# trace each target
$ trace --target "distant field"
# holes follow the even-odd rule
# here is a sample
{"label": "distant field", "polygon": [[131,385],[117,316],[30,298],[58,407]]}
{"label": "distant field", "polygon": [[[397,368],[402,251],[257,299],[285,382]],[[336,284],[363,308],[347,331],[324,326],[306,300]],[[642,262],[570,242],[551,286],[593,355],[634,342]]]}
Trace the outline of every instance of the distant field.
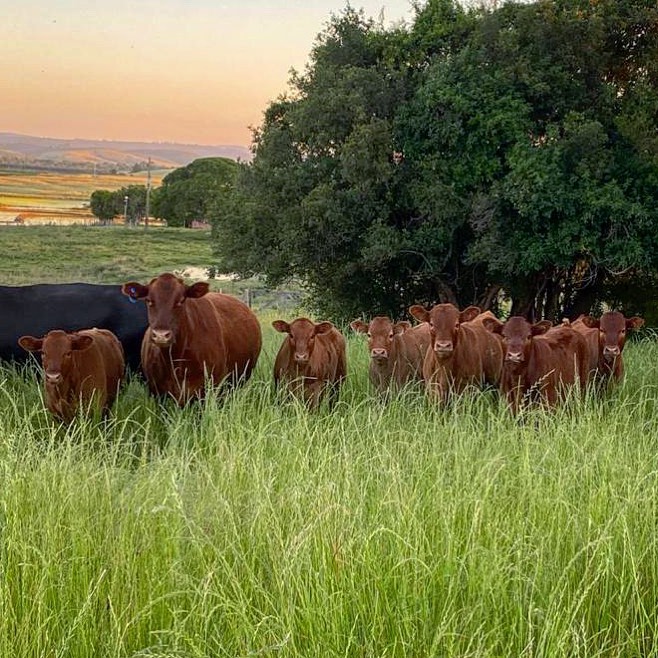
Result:
{"label": "distant field", "polygon": [[0,285],[21,285],[39,282],[58,282],[81,281],[96,283],[120,283],[128,277],[144,278],[153,276],[165,270],[180,270],[191,267],[208,269],[213,263],[209,231],[175,228],[152,227],[148,229],[120,226],[109,227],[93,226],[17,226],[0,228]]}
{"label": "distant field", "polygon": [[[89,200],[92,192],[97,189],[116,190],[129,185],[146,185],[147,177],[145,173],[114,175],[104,174],[100,175],[45,172],[22,172],[4,171],[0,169],[0,224],[20,223],[29,224],[89,224],[97,221],[88,208]],[[152,186],[159,186],[167,170],[157,170],[151,174]]]}

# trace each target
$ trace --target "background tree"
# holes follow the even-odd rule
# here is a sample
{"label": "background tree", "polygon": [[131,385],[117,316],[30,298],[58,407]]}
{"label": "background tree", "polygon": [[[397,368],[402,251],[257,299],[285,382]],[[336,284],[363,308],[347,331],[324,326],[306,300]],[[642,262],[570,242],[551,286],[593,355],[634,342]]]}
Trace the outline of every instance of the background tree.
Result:
{"label": "background tree", "polygon": [[401,316],[409,303],[447,301],[491,307],[507,296],[515,313],[556,318],[601,304],[620,278],[646,282],[658,271],[658,168],[656,127],[658,116],[658,10],[653,2],[634,0],[550,0],[467,10],[448,0],[430,0],[416,9],[412,26],[387,30],[350,9],[333,18],[315,43],[306,73],[291,76],[291,93],[268,106],[263,125],[254,132],[254,160],[242,168],[230,200],[216,218],[213,234],[222,268],[243,274],[264,273],[272,284],[295,275],[307,284],[319,311],[340,317],[383,311]]}
{"label": "background tree", "polygon": [[165,176],[160,187],[154,191],[152,201],[153,214],[165,220],[169,226],[178,226],[191,227],[194,221],[209,222],[212,213],[217,204],[221,205],[222,201],[232,186],[238,167],[235,161],[227,158],[215,157],[213,158],[200,158],[183,167],[176,169]]}
{"label": "background tree", "polygon": [[90,209],[93,215],[95,216],[104,224],[111,222],[120,211],[117,205],[116,195],[112,192],[107,190],[96,190],[91,194],[90,201]]}
{"label": "background tree", "polygon": [[[128,224],[136,224],[144,220],[146,208],[146,186],[142,185],[131,185],[121,188],[115,192],[117,201],[120,205],[122,216],[125,211]],[[127,205],[125,201],[126,197],[128,198]]]}

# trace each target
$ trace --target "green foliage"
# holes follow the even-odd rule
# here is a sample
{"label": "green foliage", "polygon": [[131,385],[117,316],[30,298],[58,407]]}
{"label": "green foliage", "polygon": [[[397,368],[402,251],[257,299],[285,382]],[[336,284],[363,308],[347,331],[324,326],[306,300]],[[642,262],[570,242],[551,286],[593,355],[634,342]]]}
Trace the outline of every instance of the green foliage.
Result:
{"label": "green foliage", "polygon": [[133,184],[112,192],[107,190],[95,190],[90,196],[90,210],[104,224],[110,221],[119,214],[128,224],[136,224],[145,218],[146,210],[146,199],[147,191],[146,186]]}
{"label": "green foliage", "polygon": [[275,399],[272,389],[272,358],[281,340],[264,317],[264,349],[252,379],[239,391],[183,409],[150,398],[141,379],[126,384],[108,418],[98,423],[83,417],[65,428],[47,416],[36,371],[0,368],[0,500],[1,519],[0,652],[3,656],[157,656],[161,657],[278,656],[282,658],[387,656],[506,657],[599,656],[603,658],[654,656],[658,647],[658,555],[656,462],[658,346],[653,339],[626,346],[627,380],[606,401],[595,396],[549,413],[536,410],[517,420],[489,392],[462,396],[445,409],[434,408],[417,389],[383,402],[367,390],[367,353],[362,336],[348,336],[348,374],[341,400],[333,413],[309,414],[301,405]]}
{"label": "green foliage", "polygon": [[117,196],[113,192],[106,190],[96,190],[91,194],[90,201],[90,211],[103,223],[107,223],[112,221],[119,211],[117,204]]}
{"label": "green foliage", "polygon": [[152,208],[154,215],[165,220],[168,226],[183,226],[189,228],[194,221],[209,222],[212,213],[219,209],[220,211],[231,188],[239,165],[231,159],[219,157],[200,158],[183,167],[176,169],[165,176],[162,181],[162,185],[154,191]]}
{"label": "green foliage", "polygon": [[[445,301],[491,307],[508,296],[514,312],[555,318],[588,310],[601,302],[621,273],[640,282],[658,270],[658,114],[658,7],[640,0],[565,3],[551,0],[466,11],[450,0],[432,0],[416,8],[412,26],[386,30],[350,8],[332,19],[317,40],[304,75],[293,73],[290,94],[270,104],[262,126],[254,131],[254,161],[242,167],[230,199],[215,217],[212,236],[223,269],[243,274],[262,273],[275,283],[294,276],[306,283],[319,311],[345,318],[362,313],[388,312],[400,316],[410,303]],[[393,152],[404,153],[397,164]]]}

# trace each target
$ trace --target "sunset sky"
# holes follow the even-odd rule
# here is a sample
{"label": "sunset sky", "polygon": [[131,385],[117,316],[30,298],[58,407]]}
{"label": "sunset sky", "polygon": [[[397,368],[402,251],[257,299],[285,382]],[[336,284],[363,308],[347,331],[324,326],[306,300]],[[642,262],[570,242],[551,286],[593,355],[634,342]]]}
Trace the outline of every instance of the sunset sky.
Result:
{"label": "sunset sky", "polygon": [[[137,0],[117,0],[103,4],[77,0],[23,0],[3,6],[0,51],[3,73],[3,86],[0,107],[0,131],[50,137],[250,145],[250,125],[259,125],[268,103],[286,90],[291,66],[302,72],[317,34],[323,30],[332,13],[339,13],[347,6],[345,0]],[[367,16],[378,18],[383,8],[385,26],[413,18],[409,0],[354,0],[350,6],[364,9]]]}

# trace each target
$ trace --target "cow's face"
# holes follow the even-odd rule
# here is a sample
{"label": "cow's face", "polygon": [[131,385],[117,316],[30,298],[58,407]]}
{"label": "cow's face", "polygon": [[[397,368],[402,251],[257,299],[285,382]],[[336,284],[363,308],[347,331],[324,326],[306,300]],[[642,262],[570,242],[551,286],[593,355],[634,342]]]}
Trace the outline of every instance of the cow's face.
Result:
{"label": "cow's face", "polygon": [[533,337],[544,333],[552,326],[550,322],[546,321],[542,321],[535,324],[531,324],[521,316],[513,316],[503,324],[485,326],[489,327],[493,326],[495,331],[501,334],[503,340],[504,356],[504,361],[511,366],[519,366],[527,362],[531,341]]}
{"label": "cow's face", "polygon": [[29,336],[23,336],[18,341],[21,346],[28,351],[35,352],[41,352],[41,357],[46,384],[53,385],[60,384],[64,378],[64,373],[68,372],[73,351],[86,349],[92,344],[92,339],[89,335],[69,334],[60,330],[53,330],[44,337],[39,339]]}
{"label": "cow's face", "polygon": [[175,341],[185,301],[191,298],[200,298],[208,292],[210,286],[205,282],[198,282],[189,286],[173,274],[166,273],[155,278],[146,286],[133,282],[127,283],[122,286],[122,292],[134,299],[143,299],[147,306],[149,325],[147,331],[151,341],[154,345],[164,348],[170,347]]}
{"label": "cow's face", "polygon": [[600,352],[606,362],[611,363],[622,354],[626,340],[626,335],[628,330],[641,327],[644,323],[643,318],[635,317],[627,319],[622,313],[614,311],[615,312],[607,312],[602,315],[598,323],[599,327],[599,332]]}
{"label": "cow's face", "polygon": [[409,311],[419,320],[429,322],[431,343],[435,355],[440,359],[450,358],[453,354],[459,338],[460,324],[474,319],[480,312],[479,307],[471,306],[460,312],[453,304],[438,304],[428,311],[418,306],[412,306]]}
{"label": "cow's face", "polygon": [[368,325],[358,320],[352,322],[350,326],[356,331],[362,333],[366,333],[368,338],[368,347],[371,359],[377,364],[385,364],[389,358],[395,335],[403,333],[412,326],[410,323],[405,321],[394,323],[388,318],[383,316],[379,316],[372,319]]}
{"label": "cow's face", "polygon": [[272,324],[275,329],[281,333],[287,333],[290,347],[295,363],[301,366],[306,365],[309,361],[314,348],[316,336],[330,332],[333,326],[330,322],[323,322],[316,324],[305,318],[299,318],[290,323],[280,320],[274,321]]}

